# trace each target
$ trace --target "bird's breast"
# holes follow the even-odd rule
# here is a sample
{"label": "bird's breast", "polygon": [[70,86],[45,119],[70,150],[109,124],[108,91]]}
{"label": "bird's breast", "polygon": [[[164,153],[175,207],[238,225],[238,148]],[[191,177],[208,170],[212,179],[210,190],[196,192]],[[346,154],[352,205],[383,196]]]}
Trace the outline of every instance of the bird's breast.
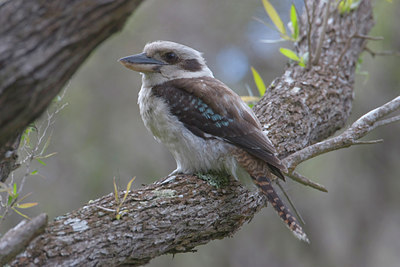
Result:
{"label": "bird's breast", "polygon": [[143,86],[139,94],[138,102],[141,116],[147,129],[152,133],[156,140],[164,144],[170,151],[173,155],[177,163],[177,171],[183,173],[205,172],[211,170],[217,170],[226,169],[226,163],[231,161],[229,152],[233,146],[219,139],[205,139],[195,135],[180,122],[178,118],[170,112],[170,108],[165,100],[152,94],[151,88]]}

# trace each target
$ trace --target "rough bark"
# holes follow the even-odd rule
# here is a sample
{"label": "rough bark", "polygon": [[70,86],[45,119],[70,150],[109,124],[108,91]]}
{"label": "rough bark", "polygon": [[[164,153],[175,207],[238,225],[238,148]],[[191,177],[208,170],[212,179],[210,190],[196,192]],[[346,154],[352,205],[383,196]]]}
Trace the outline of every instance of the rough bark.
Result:
{"label": "rough bark", "polygon": [[[27,249],[12,262],[12,266],[25,266],[29,264],[39,266],[68,266],[75,265],[96,266],[125,264],[140,265],[161,254],[190,251],[199,244],[203,244],[215,239],[232,235],[242,224],[252,218],[256,212],[265,205],[264,198],[256,192],[250,192],[234,181],[218,188],[194,176],[178,176],[173,180],[165,179],[130,193],[122,209],[126,210],[119,221],[115,219],[115,214],[107,209],[116,209],[117,205],[112,195],[105,196],[75,211],[60,217],[48,225],[44,233],[31,242]],[[358,8],[348,13],[341,15],[332,7],[325,31],[325,36],[318,65],[312,66],[308,69],[292,64],[288,66],[283,76],[275,80],[265,96],[255,108],[256,112],[278,149],[281,156],[285,156],[331,135],[345,124],[350,112],[353,95],[354,72],[358,57],[365,44],[365,38],[354,38],[355,34],[366,36],[373,25],[371,3],[367,0],[363,0]],[[311,10],[315,2],[315,20],[310,37],[314,52],[322,26],[323,16],[327,1],[306,1]],[[300,54],[308,50],[306,17],[303,13],[301,38],[296,47]]]}
{"label": "rough bark", "polygon": [[1,238],[0,243],[0,265],[2,266],[15,257],[19,253],[24,250],[31,240],[40,234],[44,232],[44,229],[47,224],[48,219],[46,214],[42,214],[29,221],[25,220],[21,221],[17,226],[10,230]]}
{"label": "rough bark", "polygon": [[[264,128],[269,131],[270,138],[277,148],[282,158],[298,150],[330,136],[344,126],[351,112],[355,71],[357,60],[366,43],[366,39],[359,37],[367,35],[374,23],[371,8],[369,1],[363,1],[358,9],[342,15],[333,7],[337,5],[332,5],[330,10],[332,14],[328,19],[325,31],[325,36],[318,65],[311,65],[310,69],[304,68],[294,64],[288,67],[283,76],[275,79],[263,98],[254,108]],[[315,16],[310,35],[311,43],[311,51],[314,55],[322,27],[326,4],[319,3],[315,11]],[[301,56],[308,51],[307,30],[307,15],[302,13],[302,31],[300,40],[297,44],[297,50]],[[313,9],[313,5],[317,5],[317,1],[306,1],[311,14]],[[339,63],[339,57],[343,54]]]}
{"label": "rough bark", "polygon": [[5,181],[10,171],[14,169],[17,156],[16,150],[18,146],[20,134],[28,124],[35,120],[43,112],[73,74],[94,49],[98,45],[116,31],[120,30],[131,13],[142,0],[125,0],[109,1],[81,0],[39,1],[7,0],[0,3],[0,73],[0,181]]}

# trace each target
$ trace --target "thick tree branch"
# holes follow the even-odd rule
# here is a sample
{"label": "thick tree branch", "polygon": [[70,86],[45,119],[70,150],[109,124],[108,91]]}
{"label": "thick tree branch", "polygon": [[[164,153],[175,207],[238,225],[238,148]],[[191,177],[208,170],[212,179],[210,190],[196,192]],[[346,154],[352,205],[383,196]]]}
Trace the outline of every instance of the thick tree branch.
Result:
{"label": "thick tree branch", "polygon": [[95,48],[103,41],[121,28],[133,10],[137,7],[141,0],[118,0],[114,1],[78,0],[43,1],[35,0],[6,0],[0,2],[0,71],[0,181],[4,182],[10,172],[16,167],[17,149],[21,133],[27,125],[36,119],[44,111],[77,69]]}
{"label": "thick tree branch", "polygon": [[[226,185],[216,188],[194,176],[187,175],[165,180],[149,185],[130,193],[124,207],[125,213],[120,220],[115,220],[115,214],[106,210],[114,210],[116,206],[113,195],[107,195],[77,210],[58,218],[47,227],[45,233],[37,237],[11,265],[18,266],[34,265],[47,266],[62,266],[83,265],[88,266],[125,264],[140,265],[161,254],[191,251],[197,245],[204,244],[214,239],[232,235],[243,223],[251,219],[257,211],[265,205],[264,198],[256,192],[250,192],[235,181],[229,181]],[[273,142],[277,145],[280,156],[284,157],[326,138],[345,125],[351,109],[355,66],[360,53],[365,46],[366,39],[352,38],[350,48],[345,50],[345,45],[354,32],[350,30],[356,28],[359,35],[367,35],[373,24],[370,0],[363,0],[357,9],[349,13],[340,15],[337,10],[331,12],[331,17],[328,21],[318,64],[311,66],[309,70],[293,64],[288,67],[282,77],[275,80],[262,100],[256,105],[255,110]],[[312,43],[317,42],[322,19],[326,9],[323,1],[310,1],[306,5],[315,7],[314,13],[317,18],[309,36]],[[299,54],[308,51],[307,38],[307,18],[303,13],[301,37],[297,46]],[[335,64],[336,57],[345,51],[339,66]]]}
{"label": "thick tree branch", "polygon": [[47,214],[41,214],[30,221],[25,220],[21,221],[17,226],[7,232],[0,240],[0,265],[2,266],[15,257],[19,253],[24,250],[31,240],[40,234],[44,232],[45,227],[47,224]]}

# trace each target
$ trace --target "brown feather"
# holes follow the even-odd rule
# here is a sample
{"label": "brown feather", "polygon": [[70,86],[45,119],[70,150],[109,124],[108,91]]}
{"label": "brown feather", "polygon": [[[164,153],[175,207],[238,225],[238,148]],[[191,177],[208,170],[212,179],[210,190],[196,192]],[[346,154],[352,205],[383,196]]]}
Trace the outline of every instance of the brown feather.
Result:
{"label": "brown feather", "polygon": [[[242,148],[253,155],[267,163],[274,174],[284,180],[284,176],[281,171],[286,169],[275,155],[275,150],[272,144],[262,131],[259,121],[251,110],[241,99],[238,95],[217,79],[210,77],[201,77],[199,78],[193,78],[175,79],[154,87],[153,92],[155,95],[163,98],[168,102],[171,109],[171,113],[178,117],[179,120],[184,123],[187,128],[197,135],[205,138],[206,134],[225,139],[232,144]],[[202,107],[211,108],[210,114],[221,115],[221,120],[213,121],[198,110]],[[218,102],[213,100],[218,98]]]}

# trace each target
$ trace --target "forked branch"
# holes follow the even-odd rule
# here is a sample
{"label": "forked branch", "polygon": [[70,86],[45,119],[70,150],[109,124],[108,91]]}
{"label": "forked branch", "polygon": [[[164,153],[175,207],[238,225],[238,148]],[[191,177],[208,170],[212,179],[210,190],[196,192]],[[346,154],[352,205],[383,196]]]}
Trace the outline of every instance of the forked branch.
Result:
{"label": "forked branch", "polygon": [[[387,103],[371,111],[361,117],[340,135],[317,143],[300,150],[290,155],[283,160],[289,171],[289,176],[291,177],[290,173],[293,173],[295,168],[301,163],[317,156],[331,151],[359,144],[371,144],[371,142],[357,141],[376,128],[385,125],[396,122],[400,120],[400,115],[385,119],[382,118],[400,109],[400,95]],[[376,143],[378,141],[372,141],[372,143]]]}

